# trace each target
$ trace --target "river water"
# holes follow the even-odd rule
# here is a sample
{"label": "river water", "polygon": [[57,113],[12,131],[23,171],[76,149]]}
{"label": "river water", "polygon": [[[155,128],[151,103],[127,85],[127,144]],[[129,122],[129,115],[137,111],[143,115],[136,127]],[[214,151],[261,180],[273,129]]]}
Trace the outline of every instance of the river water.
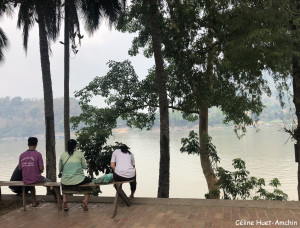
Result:
{"label": "river water", "polygon": [[[236,137],[231,128],[226,128],[210,129],[209,132],[213,139],[213,143],[216,147],[221,161],[219,165],[228,170],[233,171],[232,162],[233,158],[242,158],[246,163],[246,167],[251,176],[265,179],[267,184],[272,179],[276,177],[280,180],[281,184],[280,189],[287,193],[290,200],[297,200],[297,164],[294,160],[294,155],[293,142],[290,141],[288,135],[278,128],[274,127],[270,128],[263,128],[257,133],[255,129],[249,128],[246,135],[240,140]],[[125,143],[130,147],[132,152],[135,156],[137,172],[137,197],[156,197],[158,186],[159,156],[159,132],[131,132],[129,133],[115,134],[108,140],[112,143],[116,141]],[[176,132],[171,132],[170,151],[170,198],[204,198],[204,194],[207,193],[207,185],[200,164],[200,156],[183,154],[179,151],[181,144],[181,138],[188,136],[189,131],[178,131]],[[20,153],[27,149],[27,139],[20,140],[0,141],[0,152],[1,156],[0,165],[0,180],[9,180],[12,173],[17,164]],[[57,162],[63,150],[63,138],[56,138]],[[102,186],[102,196],[114,196],[115,190],[110,186]],[[41,152],[45,162],[45,141],[41,138],[38,145],[37,150]],[[6,187],[2,187],[2,193],[10,194],[12,192]],[[37,194],[44,194],[46,189],[38,187]],[[129,186],[124,186],[125,191],[129,192]]]}

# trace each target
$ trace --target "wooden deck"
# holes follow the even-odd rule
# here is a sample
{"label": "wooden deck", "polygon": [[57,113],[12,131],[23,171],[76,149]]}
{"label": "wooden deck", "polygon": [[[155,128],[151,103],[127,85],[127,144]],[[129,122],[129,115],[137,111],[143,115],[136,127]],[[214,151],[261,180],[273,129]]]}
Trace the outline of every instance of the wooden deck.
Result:
{"label": "wooden deck", "polygon": [[[113,198],[108,199],[111,203],[105,202],[89,203],[89,211],[85,212],[80,206],[80,202],[83,198],[78,196],[78,202],[69,203],[69,212],[57,211],[55,203],[47,202],[42,203],[36,208],[29,206],[26,212],[21,208],[10,212],[0,217],[0,227],[6,228],[27,227],[38,227],[61,228],[65,227],[92,228],[109,228],[113,227],[136,228],[162,228],[167,227],[182,228],[221,227],[219,228],[240,227],[300,227],[300,207],[299,202],[267,202],[251,201],[239,202],[219,200],[165,199],[136,198],[131,207],[120,204],[116,218],[111,218],[111,212],[113,209]],[[241,222],[253,223],[253,225],[243,226]],[[270,221],[270,225],[259,225]]]}

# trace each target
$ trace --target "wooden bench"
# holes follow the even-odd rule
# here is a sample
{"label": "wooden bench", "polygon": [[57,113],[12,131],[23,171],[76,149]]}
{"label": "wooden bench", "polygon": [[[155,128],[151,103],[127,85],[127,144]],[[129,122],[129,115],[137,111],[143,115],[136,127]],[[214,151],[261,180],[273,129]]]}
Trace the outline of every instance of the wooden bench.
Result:
{"label": "wooden bench", "polygon": [[87,184],[80,185],[79,187],[94,187],[101,186],[112,185],[116,185],[116,194],[114,200],[114,209],[112,214],[112,218],[114,218],[115,217],[117,213],[117,209],[119,201],[119,198],[123,199],[124,203],[128,206],[132,205],[130,200],[124,192],[121,187],[121,185],[125,183],[129,183],[133,181],[132,179],[131,181],[115,182],[110,183],[106,184],[96,184],[92,182]]}
{"label": "wooden bench", "polygon": [[[55,191],[57,202],[58,211],[62,209],[62,204],[61,200],[60,189],[61,183],[55,182],[47,182],[32,184],[25,185],[22,181],[0,181],[0,201],[1,199],[1,186],[21,186],[22,188],[23,196],[23,207],[25,212],[26,210],[26,200],[25,187],[28,186],[36,186],[53,187]],[[117,209],[119,201],[119,198],[123,199],[123,200],[127,206],[128,206],[132,205],[130,200],[124,192],[121,187],[122,184],[132,182],[133,180],[129,181],[117,182],[114,182],[106,184],[96,184],[92,182],[82,185],[77,186],[80,187],[93,187],[111,185],[116,185],[116,194],[114,200],[114,208],[112,216],[113,219],[115,217],[117,213]]]}
{"label": "wooden bench", "polygon": [[33,184],[25,184],[21,181],[0,181],[0,201],[1,199],[1,186],[20,186],[22,187],[22,191],[23,205],[24,211],[26,211],[26,198],[25,187],[30,186],[40,186],[49,187],[53,187],[56,200],[57,200],[57,206],[58,210],[61,210],[62,208],[62,204],[61,200],[60,189],[61,183],[57,182],[44,182]]}

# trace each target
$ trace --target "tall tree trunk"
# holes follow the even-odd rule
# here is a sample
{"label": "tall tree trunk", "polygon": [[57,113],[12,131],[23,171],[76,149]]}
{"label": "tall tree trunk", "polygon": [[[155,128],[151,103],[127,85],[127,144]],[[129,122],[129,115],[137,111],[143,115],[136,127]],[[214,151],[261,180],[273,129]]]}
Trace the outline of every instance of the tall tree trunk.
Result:
{"label": "tall tree trunk", "polygon": [[[293,53],[292,60],[292,66],[293,88],[293,101],[295,105],[296,110],[297,122],[297,127],[294,132],[295,137],[296,139],[298,159],[298,170],[297,174],[298,178],[298,184],[297,188],[298,194],[298,201],[300,201],[300,148],[300,97],[300,59],[298,55],[298,53],[300,49],[300,42],[296,39],[293,44],[293,50],[297,53]],[[295,22],[299,17],[299,15],[293,15],[294,19],[290,21],[291,25],[291,29],[295,32],[295,34],[299,35],[298,29],[297,22]],[[300,1],[298,0],[296,1],[291,1],[291,7],[293,7],[293,11],[295,12],[299,12],[300,8]]]}
{"label": "tall tree trunk", "polygon": [[[217,182],[217,178],[212,167],[211,161],[207,150],[208,126],[208,107],[209,101],[207,100],[200,101],[201,105],[199,115],[199,135],[200,149],[201,147],[200,154],[200,159],[203,172],[206,179],[207,184],[209,193],[209,198],[219,198],[219,194],[214,193],[214,190],[219,190],[219,188],[216,184]],[[214,64],[213,63],[213,49],[207,55],[207,62],[206,77],[208,89],[211,92],[213,89],[213,78],[214,74],[213,69]],[[210,47],[213,45],[213,31],[210,27],[208,30],[208,39],[207,46]],[[209,95],[205,97],[209,100]]]}
{"label": "tall tree trunk", "polygon": [[[213,190],[218,190],[219,188],[215,185],[217,181],[217,179],[213,169],[212,166],[207,149],[207,140],[206,140],[208,136],[208,109],[209,108],[205,107],[199,112],[199,132],[200,152],[200,160],[203,172],[204,175],[206,180],[209,193]],[[210,194],[209,194],[209,198],[219,198],[218,195]]]}
{"label": "tall tree trunk", "polygon": [[158,6],[156,0],[149,0],[150,8],[150,24],[154,55],[156,67],[156,74],[158,89],[159,98],[160,120],[160,157],[159,180],[158,193],[157,197],[162,198],[169,198],[170,170],[170,163],[169,132],[169,122],[168,103],[166,87],[166,78],[164,68],[163,58],[161,48],[161,42],[159,33],[158,22]]}
{"label": "tall tree trunk", "polygon": [[[292,65],[293,69],[293,99],[295,106],[296,110],[297,122],[297,127],[294,133],[296,138],[298,151],[298,161],[300,161],[300,124],[299,126],[300,120],[300,58],[294,54],[292,62],[293,61]],[[300,201],[300,162],[298,162],[298,201]],[[299,50],[300,44],[295,44],[294,46],[295,50]]]}
{"label": "tall tree trunk", "polygon": [[45,26],[44,17],[42,13],[38,13],[39,29],[40,51],[41,64],[44,95],[45,124],[46,132],[45,130],[46,138],[46,177],[53,181],[56,181],[56,162],[55,141],[55,131],[54,120],[53,101],[53,97],[51,75],[50,69],[49,52],[49,48]]}
{"label": "tall tree trunk", "polygon": [[65,151],[67,151],[67,142],[69,141],[70,137],[70,125],[69,121],[70,117],[70,110],[69,89],[69,84],[70,64],[70,48],[69,50],[70,44],[70,33],[69,29],[70,23],[70,13],[69,0],[65,0],[65,15],[64,42],[64,131],[65,147]]}

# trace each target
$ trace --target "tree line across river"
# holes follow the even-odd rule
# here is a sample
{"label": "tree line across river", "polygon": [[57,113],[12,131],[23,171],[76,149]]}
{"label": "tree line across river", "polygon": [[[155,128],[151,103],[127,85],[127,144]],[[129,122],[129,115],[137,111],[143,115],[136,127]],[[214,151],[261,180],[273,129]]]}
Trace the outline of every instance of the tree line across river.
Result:
{"label": "tree line across river", "polygon": [[[44,106],[43,99],[23,99],[20,97],[5,97],[0,99],[0,138],[11,137],[25,137],[35,135],[44,134],[45,127],[44,116]],[[275,97],[264,98],[265,107],[260,117],[261,124],[281,124],[290,120],[290,113],[289,108],[281,108]],[[55,125],[55,129],[57,133],[63,132],[63,98],[56,98],[54,101]],[[189,122],[183,118],[181,113],[179,111],[170,112],[170,127],[186,127],[190,128],[198,124],[196,122]],[[220,110],[216,108],[209,109],[210,114],[209,117],[209,126],[221,126],[224,116]],[[77,100],[71,97],[70,102],[70,107],[71,116],[78,116],[81,112],[80,107]],[[119,119],[118,122],[118,127],[126,127],[126,121]],[[153,127],[159,127],[159,118],[158,113]]]}

